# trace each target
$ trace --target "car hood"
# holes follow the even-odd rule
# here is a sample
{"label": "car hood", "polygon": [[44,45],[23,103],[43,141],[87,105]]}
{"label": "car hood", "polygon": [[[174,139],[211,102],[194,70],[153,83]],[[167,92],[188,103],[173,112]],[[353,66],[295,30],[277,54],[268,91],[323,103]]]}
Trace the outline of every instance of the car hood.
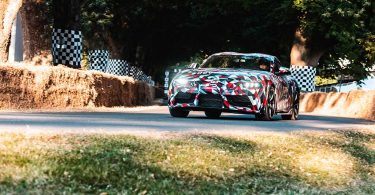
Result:
{"label": "car hood", "polygon": [[181,72],[174,78],[185,78],[191,81],[197,81],[202,80],[200,81],[219,80],[248,80],[255,81],[264,80],[268,80],[271,75],[271,72],[253,70],[247,69],[237,69],[223,68],[219,69],[215,68],[200,68],[198,69],[189,69]]}

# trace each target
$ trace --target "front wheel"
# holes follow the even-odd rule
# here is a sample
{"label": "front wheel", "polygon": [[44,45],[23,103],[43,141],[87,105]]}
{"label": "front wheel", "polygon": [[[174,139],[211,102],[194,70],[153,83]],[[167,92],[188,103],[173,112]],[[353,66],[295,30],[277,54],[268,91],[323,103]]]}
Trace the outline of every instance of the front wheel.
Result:
{"label": "front wheel", "polygon": [[211,110],[207,110],[206,112],[205,110],[205,114],[208,118],[213,119],[215,119],[220,118],[220,117],[222,113],[221,111]]}
{"label": "front wheel", "polygon": [[282,115],[282,119],[285,120],[298,120],[299,114],[299,94],[297,94],[299,93],[295,94],[293,100],[293,104],[290,112],[292,113],[287,115]]}
{"label": "front wheel", "polygon": [[173,117],[184,118],[185,118],[189,115],[189,111],[184,110],[176,108],[169,108],[170,115]]}
{"label": "front wheel", "polygon": [[255,116],[256,120],[270,121],[275,113],[276,109],[276,100],[275,89],[272,87],[271,87],[268,92],[267,100],[267,104],[264,108],[264,112],[263,113],[257,114]]}

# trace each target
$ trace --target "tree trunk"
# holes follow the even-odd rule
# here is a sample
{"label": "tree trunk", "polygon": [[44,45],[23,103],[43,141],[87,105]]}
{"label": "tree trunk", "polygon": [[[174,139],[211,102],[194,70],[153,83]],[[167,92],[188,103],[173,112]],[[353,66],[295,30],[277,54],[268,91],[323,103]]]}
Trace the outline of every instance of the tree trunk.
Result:
{"label": "tree trunk", "polygon": [[117,59],[121,58],[121,56],[120,52],[124,51],[123,50],[123,46],[124,47],[122,43],[121,45],[116,43],[116,42],[113,38],[111,34],[112,33],[108,33],[106,38],[108,45],[109,50],[111,54],[111,57],[114,58],[119,58]]}
{"label": "tree trunk", "polygon": [[50,39],[51,31],[49,24],[48,6],[45,1],[37,0],[25,0],[25,1],[20,11],[23,30],[24,40],[24,60],[29,61],[35,64],[51,64],[51,37]]}
{"label": "tree trunk", "polygon": [[302,34],[300,30],[296,30],[295,37],[291,51],[290,56],[291,61],[291,65],[298,66],[307,66],[316,67],[319,65],[319,61],[322,56],[324,53],[324,48],[312,49],[307,43],[306,39]]}
{"label": "tree trunk", "polygon": [[301,92],[310,92],[315,91],[316,68],[319,64],[320,59],[324,53],[325,49],[323,45],[324,41],[311,40],[307,40],[303,35],[303,34],[299,29],[295,33],[295,37],[291,51],[290,57],[291,59],[291,70],[292,76],[297,82]]}
{"label": "tree trunk", "polygon": [[22,4],[22,0],[0,0],[0,62],[6,62],[8,57],[8,49],[12,25]]}

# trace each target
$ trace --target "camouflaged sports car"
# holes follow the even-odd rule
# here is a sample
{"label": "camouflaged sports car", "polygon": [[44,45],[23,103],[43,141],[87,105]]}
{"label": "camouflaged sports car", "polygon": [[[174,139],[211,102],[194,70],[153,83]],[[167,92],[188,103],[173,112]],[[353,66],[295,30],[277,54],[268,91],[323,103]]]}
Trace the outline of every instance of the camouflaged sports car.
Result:
{"label": "camouflaged sports car", "polygon": [[256,119],[261,120],[271,120],[274,115],[279,114],[286,120],[297,120],[299,112],[299,89],[296,81],[291,78],[289,69],[281,67],[280,61],[274,56],[263,54],[251,53],[247,54],[241,53],[226,52],[212,55],[207,59],[198,67],[192,67],[177,74],[171,82],[168,93],[168,103],[170,114],[174,117],[187,117],[190,111],[204,111],[206,116],[210,118],[219,118],[222,112],[228,112],[248,114],[255,114]]}

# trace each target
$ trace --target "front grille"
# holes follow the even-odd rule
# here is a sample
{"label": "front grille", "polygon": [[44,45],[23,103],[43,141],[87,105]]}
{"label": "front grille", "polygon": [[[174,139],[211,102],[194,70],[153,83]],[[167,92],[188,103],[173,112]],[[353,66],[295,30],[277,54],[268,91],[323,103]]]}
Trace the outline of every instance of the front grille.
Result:
{"label": "front grille", "polygon": [[228,96],[226,96],[229,102],[232,106],[241,107],[252,107],[251,102],[248,96],[232,95]]}
{"label": "front grille", "polygon": [[180,92],[176,95],[175,99],[176,103],[193,103],[195,99],[196,94],[192,93],[188,93]]}
{"label": "front grille", "polygon": [[223,105],[223,100],[221,96],[222,95],[214,94],[203,94],[199,96],[199,106],[205,108],[214,108],[221,109]]}

